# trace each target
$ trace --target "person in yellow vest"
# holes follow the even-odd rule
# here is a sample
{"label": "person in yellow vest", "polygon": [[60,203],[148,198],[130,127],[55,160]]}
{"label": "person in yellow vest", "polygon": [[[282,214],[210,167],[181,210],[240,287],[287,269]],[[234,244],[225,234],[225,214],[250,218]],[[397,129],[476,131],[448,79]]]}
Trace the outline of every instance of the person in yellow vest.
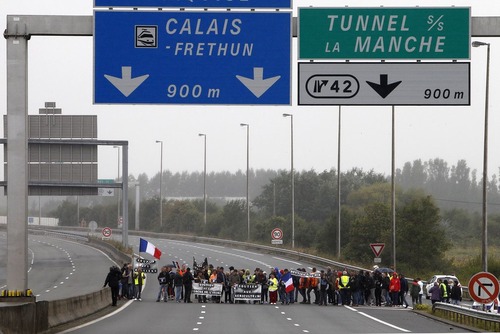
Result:
{"label": "person in yellow vest", "polygon": [[339,287],[342,305],[350,305],[351,296],[350,291],[350,277],[347,271],[345,270],[344,270],[341,277],[340,278],[339,283]]}
{"label": "person in yellow vest", "polygon": [[133,278],[134,278],[135,294],[136,294],[134,300],[142,301],[141,296],[142,288],[144,284],[146,279],[146,275],[142,272],[142,268],[138,267],[136,272],[134,273]]}
{"label": "person in yellow vest", "polygon": [[441,279],[439,279],[439,285],[441,292],[441,302],[448,303],[449,303],[449,295],[448,291],[449,289],[447,280],[441,281]]}
{"label": "person in yellow vest", "polygon": [[278,281],[274,273],[271,273],[270,276],[268,283],[269,287],[269,300],[271,305],[275,305],[277,301],[277,297],[278,293],[277,294],[278,286]]}

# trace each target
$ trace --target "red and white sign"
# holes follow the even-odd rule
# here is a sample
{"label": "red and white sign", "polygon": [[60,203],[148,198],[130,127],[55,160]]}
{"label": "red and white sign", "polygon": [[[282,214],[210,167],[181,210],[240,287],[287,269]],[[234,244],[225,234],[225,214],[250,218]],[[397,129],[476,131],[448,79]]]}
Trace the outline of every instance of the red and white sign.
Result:
{"label": "red and white sign", "polygon": [[271,233],[271,236],[273,240],[281,240],[283,237],[283,231],[279,228],[274,228]]}
{"label": "red and white sign", "polygon": [[112,229],[108,227],[104,227],[102,230],[102,235],[107,238],[110,238],[112,234]]}
{"label": "red and white sign", "polygon": [[490,303],[495,300],[498,296],[500,291],[500,287],[498,279],[492,274],[488,272],[480,272],[474,275],[473,275],[468,284],[469,292],[470,297],[476,302],[485,304]]}
{"label": "red and white sign", "polygon": [[379,257],[385,246],[385,244],[383,243],[371,243],[370,246],[373,252],[377,258]]}

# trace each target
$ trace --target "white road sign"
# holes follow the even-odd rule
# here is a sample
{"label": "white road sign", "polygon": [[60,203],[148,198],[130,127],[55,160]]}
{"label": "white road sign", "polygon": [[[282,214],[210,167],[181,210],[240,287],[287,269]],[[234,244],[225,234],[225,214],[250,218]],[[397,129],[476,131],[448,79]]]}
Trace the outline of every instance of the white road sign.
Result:
{"label": "white road sign", "polygon": [[101,196],[114,196],[114,189],[112,188],[98,188],[98,195]]}
{"label": "white road sign", "polygon": [[359,62],[315,63],[299,63],[299,78],[298,105],[445,105],[470,105],[470,63],[454,62],[450,63],[406,62],[391,63],[385,62],[357,63]]}

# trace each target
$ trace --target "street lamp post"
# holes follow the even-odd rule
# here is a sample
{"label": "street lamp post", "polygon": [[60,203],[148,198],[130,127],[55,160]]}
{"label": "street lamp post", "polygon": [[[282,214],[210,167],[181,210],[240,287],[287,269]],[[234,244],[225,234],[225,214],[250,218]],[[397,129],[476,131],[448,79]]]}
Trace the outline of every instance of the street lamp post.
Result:
{"label": "street lamp post", "polygon": [[[120,146],[114,146],[112,147],[117,149],[117,171],[118,177],[117,182],[119,182],[120,178]],[[120,220],[120,193],[118,189],[117,190],[117,225],[119,224]]]}
{"label": "street lamp post", "polygon": [[295,208],[294,201],[295,203],[294,194],[294,161],[293,148],[294,144],[293,137],[293,116],[294,115],[285,113],[284,112],[283,117],[290,117],[291,133],[291,204],[292,218],[291,216],[292,222],[292,248],[294,248],[295,242],[295,232],[294,228],[295,222],[294,215],[295,217]]}
{"label": "street lamp post", "polygon": [[247,165],[246,174],[246,197],[247,219],[247,241],[250,241],[250,219],[249,188],[249,128],[250,128],[249,124],[241,123],[240,126],[245,127],[246,127],[246,132],[247,136],[246,141],[246,156],[247,154],[246,161]]}
{"label": "street lamp post", "polygon": [[159,195],[160,199],[159,210],[159,221],[161,227],[162,225],[162,192],[163,184],[162,186],[163,170],[163,165],[162,167],[163,161],[163,141],[159,140],[156,140],[156,143],[160,143],[160,151],[161,149],[160,156],[160,184]]}
{"label": "street lamp post", "polygon": [[207,205],[206,186],[206,134],[200,133],[198,135],[204,137],[204,178],[203,176],[204,183],[203,190],[204,210],[204,223],[206,226],[207,222]]}
{"label": "street lamp post", "polygon": [[488,255],[487,224],[487,181],[488,177],[487,174],[488,152],[488,116],[489,94],[489,77],[490,55],[490,43],[488,43],[477,41],[472,42],[473,47],[487,46],[487,59],[486,76],[486,80],[485,107],[484,136],[483,170],[483,184],[482,217],[482,270],[487,272],[488,268]]}

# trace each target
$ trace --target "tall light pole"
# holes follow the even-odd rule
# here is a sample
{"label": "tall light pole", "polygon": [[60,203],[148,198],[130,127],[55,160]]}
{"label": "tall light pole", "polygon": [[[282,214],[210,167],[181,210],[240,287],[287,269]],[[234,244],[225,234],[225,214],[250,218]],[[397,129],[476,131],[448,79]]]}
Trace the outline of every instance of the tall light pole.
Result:
{"label": "tall light pole", "polygon": [[[118,177],[117,181],[119,182],[120,178],[120,146],[114,146],[112,147],[117,149],[117,171]],[[118,189],[119,188],[115,188],[117,189],[117,225],[119,224],[120,220],[120,193]]]}
{"label": "tall light pole", "polygon": [[207,205],[206,186],[206,134],[200,133],[199,132],[199,136],[204,137],[204,178],[203,176],[204,183],[203,190],[204,210],[204,223],[206,226],[207,222]]}
{"label": "tall light pole", "polygon": [[160,226],[162,226],[162,197],[163,199],[162,193],[163,183],[162,185],[163,171],[163,165],[162,167],[163,161],[163,141],[159,140],[156,140],[156,143],[160,143],[160,151],[161,149],[160,156],[160,184],[159,195],[160,197],[159,212]]}
{"label": "tall light pole", "polygon": [[294,202],[295,202],[294,195],[294,160],[293,149],[294,145],[293,136],[293,116],[294,115],[285,113],[284,112],[283,117],[290,117],[291,133],[291,204],[292,218],[291,216],[292,222],[292,248],[294,248],[295,242],[295,233],[294,229],[295,221],[294,216],[295,211],[295,207]]}
{"label": "tall light pole", "polygon": [[246,156],[247,154],[246,161],[247,166],[246,173],[246,197],[247,219],[247,241],[250,241],[250,219],[249,188],[249,128],[250,128],[249,124],[243,123],[242,122],[239,126],[246,127],[246,132],[247,136],[246,141]]}
{"label": "tall light pole", "polygon": [[477,41],[473,41],[472,44],[473,47],[487,46],[487,58],[486,77],[485,110],[484,133],[484,142],[483,165],[483,190],[482,213],[482,270],[486,272],[488,271],[488,255],[487,224],[487,181],[488,177],[487,174],[488,152],[488,116],[489,94],[489,78],[490,56],[490,43],[488,43]]}

